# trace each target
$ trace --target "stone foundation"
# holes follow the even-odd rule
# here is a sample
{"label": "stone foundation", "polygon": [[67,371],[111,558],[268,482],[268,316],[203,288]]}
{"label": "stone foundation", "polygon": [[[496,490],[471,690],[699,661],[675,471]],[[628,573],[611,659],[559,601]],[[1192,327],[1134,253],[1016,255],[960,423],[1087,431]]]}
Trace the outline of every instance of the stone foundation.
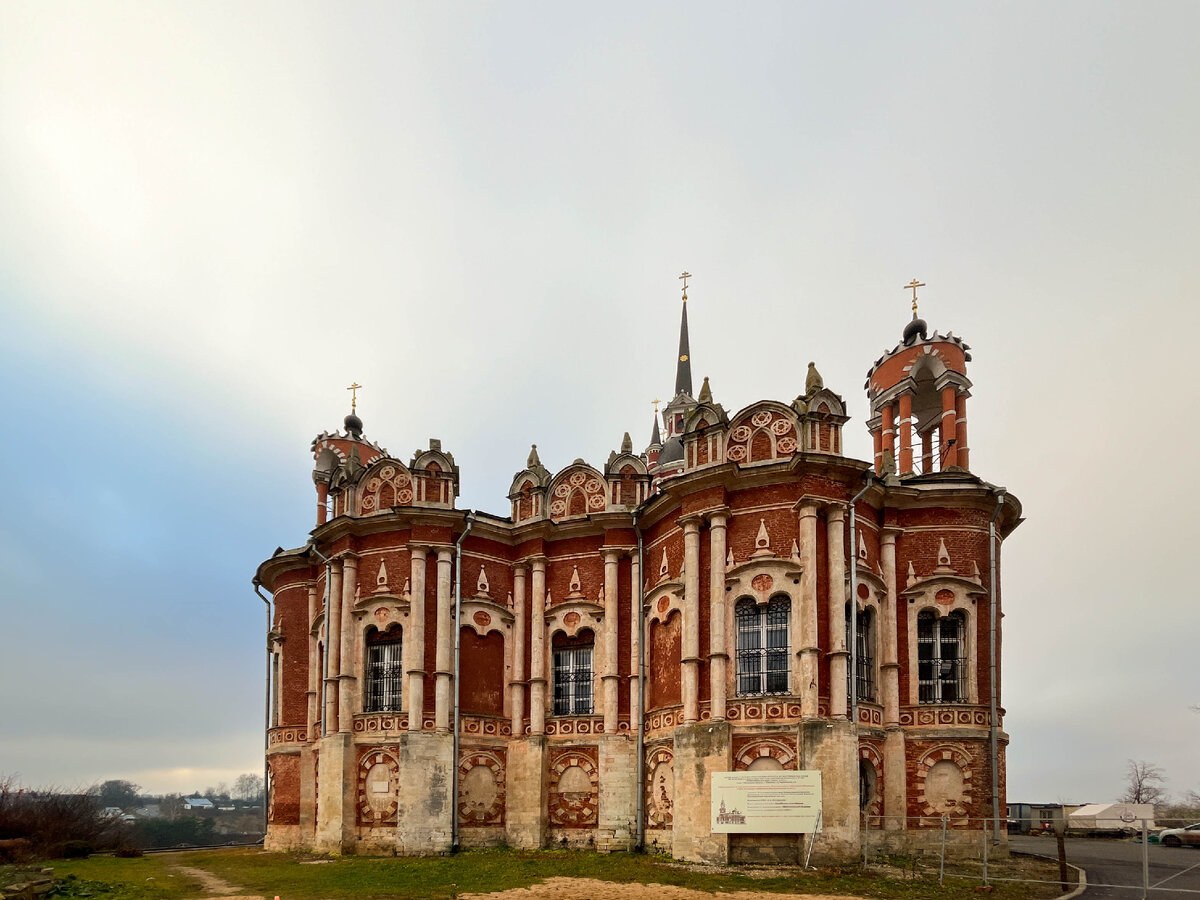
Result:
{"label": "stone foundation", "polygon": [[452,817],[455,813],[451,792],[454,766],[452,736],[448,733],[408,733],[400,736],[398,744],[399,781],[396,838],[396,854],[419,856],[450,852],[452,841]]}
{"label": "stone foundation", "polygon": [[671,852],[674,857],[686,861],[725,864],[729,861],[729,835],[711,833],[711,777],[714,772],[732,771],[732,729],[728,722],[705,722],[677,726],[674,731],[674,815]]}

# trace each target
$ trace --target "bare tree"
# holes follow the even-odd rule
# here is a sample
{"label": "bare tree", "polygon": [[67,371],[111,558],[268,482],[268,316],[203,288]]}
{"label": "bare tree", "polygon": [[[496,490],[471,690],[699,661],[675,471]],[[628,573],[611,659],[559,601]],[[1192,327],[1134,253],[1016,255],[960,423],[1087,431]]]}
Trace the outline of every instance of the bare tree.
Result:
{"label": "bare tree", "polygon": [[1125,793],[1120,797],[1121,802],[1144,804],[1153,804],[1165,800],[1166,794],[1162,786],[1165,780],[1163,770],[1158,766],[1143,760],[1136,760],[1129,759],[1127,764]]}
{"label": "bare tree", "polygon": [[252,773],[246,773],[237,777],[234,783],[233,794],[236,798],[246,801],[261,800],[263,781],[262,776]]}

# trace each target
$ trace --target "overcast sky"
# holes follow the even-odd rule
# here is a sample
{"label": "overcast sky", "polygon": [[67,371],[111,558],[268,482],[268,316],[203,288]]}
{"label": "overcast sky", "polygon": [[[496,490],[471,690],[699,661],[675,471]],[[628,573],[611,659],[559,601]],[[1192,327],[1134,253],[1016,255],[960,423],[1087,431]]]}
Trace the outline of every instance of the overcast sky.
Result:
{"label": "overcast sky", "polygon": [[693,369],[727,409],[802,393],[809,359],[850,405],[846,452],[869,456],[863,374],[910,318],[905,282],[920,277],[924,318],[972,344],[971,466],[1021,499],[1027,520],[1004,546],[1004,687],[1011,801],[1104,801],[1117,797],[1127,757],[1162,765],[1173,793],[1200,789],[1195,558],[1197,403],[1193,349],[1200,330],[1199,5],[1192,2],[605,4],[8,3],[0,4],[0,347],[7,510],[0,523],[0,770],[35,786],[127,778],[155,791],[191,791],[261,769],[264,606],[249,587],[256,564],[278,546],[301,546],[313,521],[310,439],[341,424],[355,379],[367,435],[402,459],[438,436],[462,468],[462,506],[507,514],[506,490],[534,441],[552,471],[580,456],[600,464],[629,429],[639,449],[649,440],[652,398],[671,394],[679,311],[677,273],[688,268]]}

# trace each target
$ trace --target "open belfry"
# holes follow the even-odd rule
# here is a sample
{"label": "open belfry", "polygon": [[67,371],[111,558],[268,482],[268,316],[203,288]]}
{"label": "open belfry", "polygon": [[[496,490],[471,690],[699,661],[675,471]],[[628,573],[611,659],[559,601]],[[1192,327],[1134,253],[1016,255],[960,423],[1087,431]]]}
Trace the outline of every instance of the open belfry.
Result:
{"label": "open belfry", "polygon": [[813,860],[855,860],[865,835],[901,849],[952,841],[973,843],[1003,820],[1005,772],[1000,681],[1000,545],[1021,520],[1018,500],[972,473],[967,424],[969,347],[958,336],[931,331],[917,313],[917,280],[911,282],[913,315],[896,343],[866,373],[874,460],[867,462],[843,456],[844,403],[811,364],[797,364],[794,400],[762,400],[731,414],[717,402],[706,378],[693,393],[685,279],[674,396],[654,419],[649,447],[636,453],[629,435],[599,468],[579,459],[552,473],[533,448],[508,490],[509,516],[458,509],[459,467],[437,439],[404,462],[367,438],[354,401],[341,431],[323,432],[313,441],[316,525],[303,547],[278,551],[258,567],[255,582],[271,593],[268,849],[306,848],[323,852],[420,855],[481,846],[659,849],[683,860],[714,862],[803,860],[810,836],[719,832],[711,784],[715,772],[819,771],[821,828],[812,843]]}

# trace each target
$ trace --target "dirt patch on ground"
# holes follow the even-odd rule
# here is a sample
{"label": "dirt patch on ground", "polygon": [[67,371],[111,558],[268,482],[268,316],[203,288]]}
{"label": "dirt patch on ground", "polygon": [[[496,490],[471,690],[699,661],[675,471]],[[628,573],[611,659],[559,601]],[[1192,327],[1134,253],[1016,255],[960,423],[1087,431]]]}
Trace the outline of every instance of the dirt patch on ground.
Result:
{"label": "dirt patch on ground", "polygon": [[242,888],[234,885],[205,870],[198,868],[174,865],[172,869],[200,883],[204,892],[209,896],[203,900],[265,900],[259,895],[249,895],[244,893]]}
{"label": "dirt patch on ground", "polygon": [[613,883],[592,879],[556,877],[529,887],[490,893],[460,894],[460,900],[569,900],[711,900],[715,898],[734,898],[738,900],[858,900],[858,898],[823,895],[770,893],[753,891],[737,891],[710,893],[692,889],[653,883]]}

